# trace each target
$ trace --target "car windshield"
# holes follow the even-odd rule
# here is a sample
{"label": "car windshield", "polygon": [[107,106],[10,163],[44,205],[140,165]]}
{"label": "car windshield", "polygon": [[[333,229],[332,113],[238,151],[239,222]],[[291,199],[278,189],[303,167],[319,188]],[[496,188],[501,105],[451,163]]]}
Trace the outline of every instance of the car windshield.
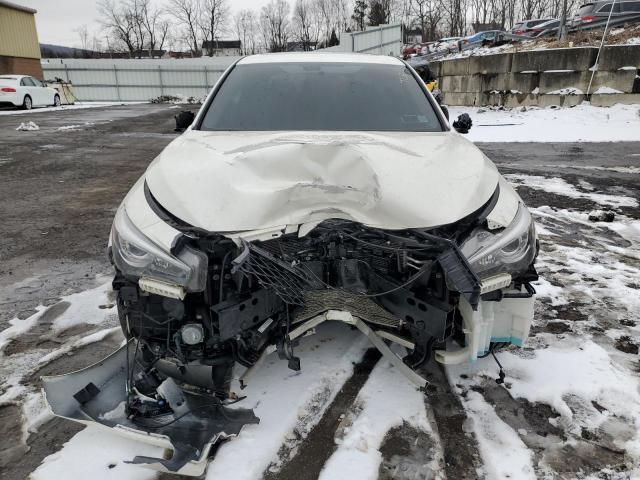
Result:
{"label": "car windshield", "polygon": [[238,65],[230,73],[211,102],[200,126],[200,130],[231,131],[271,131],[294,130],[361,131],[414,131],[426,132],[443,131],[442,126],[423,89],[407,67],[403,65],[386,65],[363,63],[351,63],[299,62],[295,63],[269,63]]}

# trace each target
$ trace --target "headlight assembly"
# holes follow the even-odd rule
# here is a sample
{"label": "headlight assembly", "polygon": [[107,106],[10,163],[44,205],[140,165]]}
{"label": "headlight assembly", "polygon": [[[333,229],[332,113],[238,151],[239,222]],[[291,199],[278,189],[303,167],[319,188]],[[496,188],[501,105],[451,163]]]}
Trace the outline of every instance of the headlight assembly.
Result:
{"label": "headlight assembly", "polygon": [[182,249],[177,257],[162,249],[142,233],[133,223],[127,214],[125,208],[121,205],[116,214],[112,229],[112,249],[114,262],[117,268],[126,276],[155,279],[166,283],[183,286],[190,291],[202,291],[205,285],[207,266],[207,258],[204,253],[193,249],[187,246]]}
{"label": "headlight assembly", "polygon": [[481,280],[503,273],[515,274],[525,272],[536,256],[536,236],[534,223],[530,213],[524,205],[520,204],[515,217],[511,223],[504,229],[495,233],[484,228],[476,228],[470,236],[462,245],[461,250],[466,257],[472,269]]}

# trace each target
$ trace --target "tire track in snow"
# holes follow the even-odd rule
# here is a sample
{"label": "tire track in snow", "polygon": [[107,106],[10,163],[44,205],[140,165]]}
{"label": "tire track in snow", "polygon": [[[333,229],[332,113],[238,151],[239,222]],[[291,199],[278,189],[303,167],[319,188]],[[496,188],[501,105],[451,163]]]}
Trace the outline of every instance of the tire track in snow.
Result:
{"label": "tire track in snow", "polygon": [[[263,477],[268,480],[329,480],[346,478],[410,480],[426,478],[477,479],[482,468],[478,444],[468,425],[470,421],[457,394],[453,391],[441,366],[433,361],[422,369],[422,373],[431,382],[426,395],[418,391],[398,372],[382,360],[377,365],[364,357],[320,421],[297,446],[280,449],[280,458],[289,457],[281,468],[273,462]],[[379,353],[373,349],[377,360]]]}
{"label": "tire track in snow", "polygon": [[369,349],[359,363],[354,366],[354,373],[345,383],[318,423],[304,439],[301,443],[292,447],[284,446],[279,453],[280,458],[290,457],[281,468],[275,469],[273,463],[264,475],[265,480],[314,480],[318,478],[326,462],[336,448],[334,437],[342,419],[352,405],[356,397],[367,380],[371,372],[380,359],[381,355],[376,349]]}
{"label": "tire track in snow", "polygon": [[447,479],[454,480],[475,480],[479,479],[478,470],[482,467],[477,440],[468,425],[470,421],[458,395],[452,389],[442,366],[433,360],[421,368],[420,373],[430,382],[427,388],[427,394],[425,401],[432,414],[432,425],[439,438],[444,456],[444,471]]}
{"label": "tire track in snow", "polygon": [[413,430],[420,433],[408,442],[408,450],[422,454],[404,458],[395,458],[402,475],[391,478],[409,480],[440,477],[440,445],[430,426],[423,392],[419,390],[385,359],[377,365],[360,391],[354,403],[353,410],[346,416],[337,432],[336,439],[338,447],[328,460],[319,476],[319,480],[341,480],[348,478],[363,480],[375,480],[389,472],[385,472],[385,466],[392,466],[393,458],[384,459],[381,450],[386,438],[396,433],[399,427],[407,426],[406,430]]}

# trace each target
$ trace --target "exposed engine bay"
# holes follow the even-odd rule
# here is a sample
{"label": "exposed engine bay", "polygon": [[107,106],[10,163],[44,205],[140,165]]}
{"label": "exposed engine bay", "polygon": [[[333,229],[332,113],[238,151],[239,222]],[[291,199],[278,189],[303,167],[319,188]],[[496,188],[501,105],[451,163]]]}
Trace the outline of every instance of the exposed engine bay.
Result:
{"label": "exposed engine bay", "polygon": [[[202,293],[188,293],[182,300],[140,290],[138,283],[118,274],[114,282],[123,329],[157,359],[153,366],[159,373],[211,391],[222,398],[226,398],[229,376],[227,371],[236,362],[247,367],[252,367],[268,344],[275,344],[295,369],[299,368],[291,345],[287,345],[287,332],[297,325],[329,310],[345,310],[379,328],[410,340],[416,345],[407,363],[415,368],[429,357],[435,342],[443,342],[454,334],[457,297],[462,294],[472,306],[479,301],[480,284],[453,243],[425,232],[394,233],[363,227],[348,221],[332,220],[323,222],[301,239],[296,234],[286,234],[274,240],[236,243],[224,237],[195,239],[197,249],[208,254],[208,273],[206,287]],[[200,376],[191,371],[190,365],[208,365],[213,373]],[[455,290],[447,288],[445,273],[448,279]]]}

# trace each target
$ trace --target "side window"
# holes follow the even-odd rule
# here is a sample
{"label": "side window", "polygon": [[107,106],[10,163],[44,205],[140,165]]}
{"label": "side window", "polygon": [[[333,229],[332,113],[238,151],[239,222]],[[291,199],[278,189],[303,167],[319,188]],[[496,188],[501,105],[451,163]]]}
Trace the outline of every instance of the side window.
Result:
{"label": "side window", "polygon": [[625,12],[640,12],[640,1],[634,1],[632,2],[623,2],[622,5],[622,11]]}
{"label": "side window", "polygon": [[21,81],[21,86],[31,87],[36,86],[30,77],[24,77]]}
{"label": "side window", "polygon": [[32,82],[33,82],[34,86],[39,87],[43,87],[43,85],[38,79],[31,77],[29,77]]}

